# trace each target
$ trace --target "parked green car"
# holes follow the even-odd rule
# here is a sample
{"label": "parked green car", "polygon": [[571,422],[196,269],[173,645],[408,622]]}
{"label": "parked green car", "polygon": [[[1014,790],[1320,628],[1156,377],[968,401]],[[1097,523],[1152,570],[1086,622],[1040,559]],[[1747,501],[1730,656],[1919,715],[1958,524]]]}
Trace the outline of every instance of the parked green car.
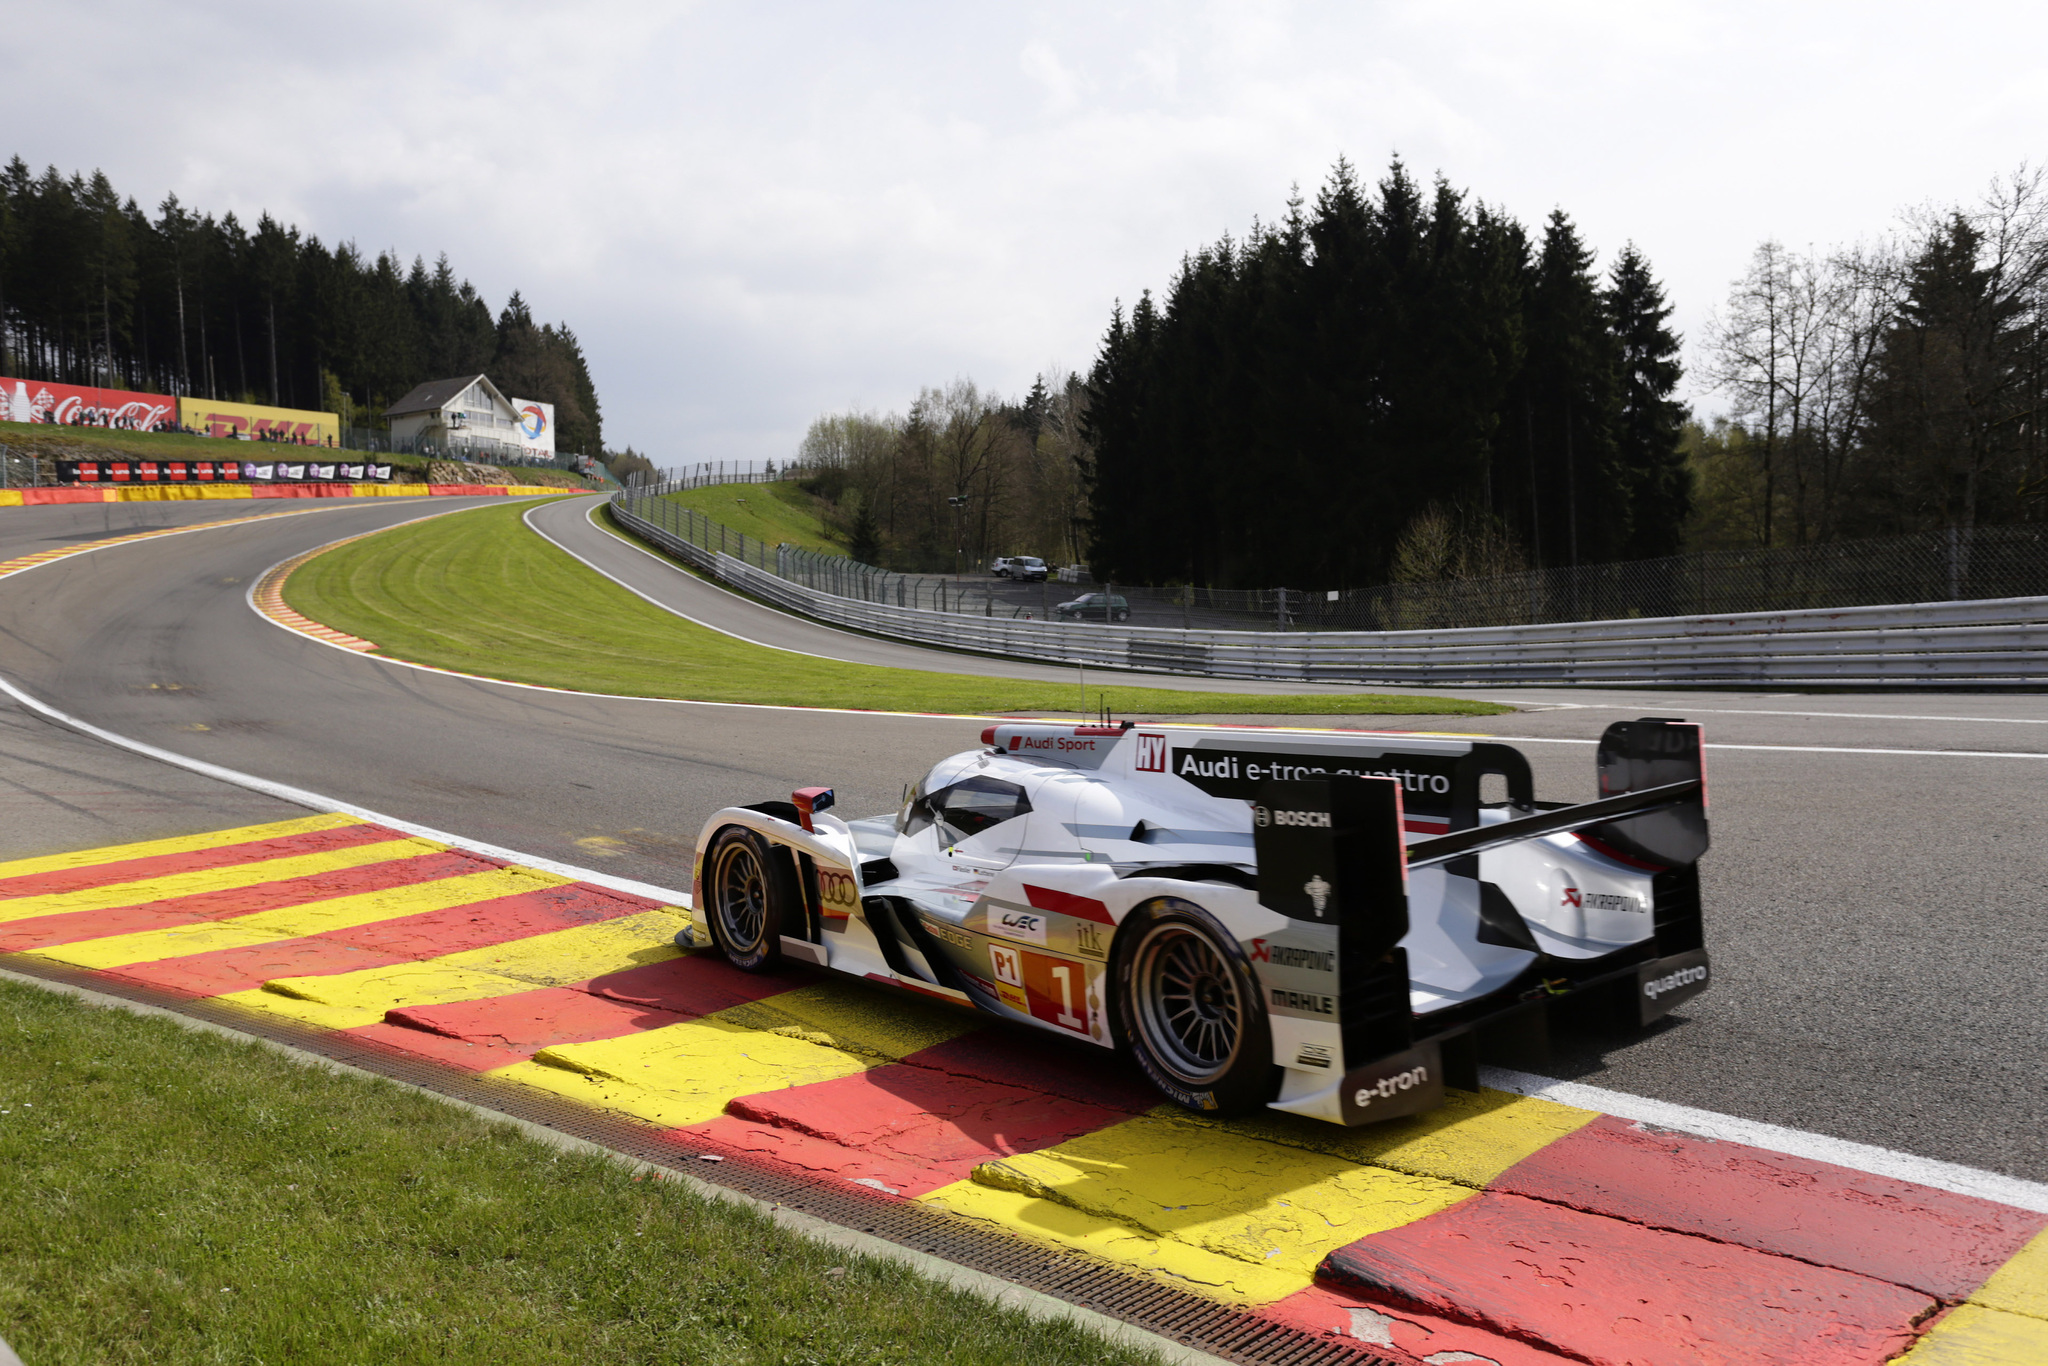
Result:
{"label": "parked green car", "polygon": [[1060,620],[1105,620],[1119,622],[1127,621],[1130,614],[1128,600],[1124,596],[1099,593],[1088,593],[1070,601],[1059,604],[1054,611]]}

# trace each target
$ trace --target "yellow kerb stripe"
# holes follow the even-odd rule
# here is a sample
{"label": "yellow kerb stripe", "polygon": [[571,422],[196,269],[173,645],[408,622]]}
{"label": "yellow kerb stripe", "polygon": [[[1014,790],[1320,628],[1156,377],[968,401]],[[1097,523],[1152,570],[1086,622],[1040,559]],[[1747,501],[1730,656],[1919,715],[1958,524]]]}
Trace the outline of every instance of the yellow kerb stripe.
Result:
{"label": "yellow kerb stripe", "polygon": [[950,1211],[1111,1258],[1143,1273],[1196,1280],[1213,1293],[1252,1304],[1278,1299],[1308,1286],[1322,1257],[1336,1247],[1423,1219],[1467,1198],[1515,1163],[1596,1118],[1595,1112],[1494,1092],[1454,1094],[1445,1108],[1425,1116],[1352,1130],[1272,1114],[1229,1123],[1200,1122],[1166,1108],[1044,1150],[984,1163],[970,1178],[922,1197]]}
{"label": "yellow kerb stripe", "polygon": [[665,1127],[679,1127],[715,1118],[735,1096],[837,1079],[883,1064],[883,1059],[849,1053],[799,1037],[767,1033],[725,1021],[715,1015],[613,1040],[545,1049],[529,1061],[498,1069],[490,1074]]}
{"label": "yellow kerb stripe", "polygon": [[1293,1279],[1286,1294],[1309,1284],[1318,1261],[1332,1248],[1427,1217],[1474,1194],[1471,1188],[1434,1178],[1411,1175],[1234,1134],[1160,1110],[1045,1150],[984,1163],[969,1181],[925,1197],[948,1208],[987,1213],[978,1190],[994,1188],[1119,1224],[1147,1238],[1182,1243]]}
{"label": "yellow kerb stripe", "polygon": [[1304,1288],[1308,1279],[1296,1272],[1249,1263],[1177,1239],[1151,1237],[1118,1220],[1018,1192],[988,1187],[969,1181],[942,1188],[921,1198],[963,1218],[999,1227],[1007,1233],[1054,1246],[1084,1252],[1142,1275],[1195,1290],[1229,1302],[1256,1305],[1276,1302]]}
{"label": "yellow kerb stripe", "polygon": [[716,1118],[733,1098],[846,1077],[940,1044],[979,1026],[975,1017],[902,994],[885,994],[849,982],[825,982],[726,1009],[705,1017],[606,1040],[554,1046],[491,1074],[667,1127],[679,1127]]}
{"label": "yellow kerb stripe", "polygon": [[1223,1123],[1223,1127],[1245,1136],[1304,1148],[1348,1161],[1483,1189],[1511,1167],[1599,1118],[1599,1112],[1489,1089],[1478,1092],[1448,1091],[1444,1105],[1419,1116],[1349,1128],[1269,1112]]}
{"label": "yellow kerb stripe", "polygon": [[47,915],[142,905],[193,895],[242,889],[273,882],[348,869],[445,850],[445,845],[408,837],[303,855],[270,859],[72,891],[0,900],[0,924]]}
{"label": "yellow kerb stripe", "polygon": [[[1991,1308],[2048,1320],[2048,1230],[2036,1237],[1970,1297],[1971,1302]],[[2038,1359],[2048,1362],[2048,1351]]]}
{"label": "yellow kerb stripe", "polygon": [[0,878],[9,878],[172,854],[194,852],[365,823],[353,816],[330,813],[280,822],[187,836],[0,862]]}
{"label": "yellow kerb stripe", "polygon": [[226,994],[214,999],[332,1029],[346,1029],[376,1023],[394,1008],[484,999],[575,982],[678,956],[673,937],[691,924],[688,914],[659,909],[412,963],[347,973],[275,979],[256,989]]}
{"label": "yellow kerb stripe", "polygon": [[36,956],[87,968],[104,969],[233,948],[247,947],[340,930],[563,885],[568,879],[524,869],[490,869],[240,916],[76,942],[39,951]]}
{"label": "yellow kerb stripe", "polygon": [[2015,1366],[2019,1363],[2048,1363],[2048,1319],[1984,1308],[1974,1303],[1964,1303],[1940,1320],[1910,1351],[1895,1359],[1897,1366]]}

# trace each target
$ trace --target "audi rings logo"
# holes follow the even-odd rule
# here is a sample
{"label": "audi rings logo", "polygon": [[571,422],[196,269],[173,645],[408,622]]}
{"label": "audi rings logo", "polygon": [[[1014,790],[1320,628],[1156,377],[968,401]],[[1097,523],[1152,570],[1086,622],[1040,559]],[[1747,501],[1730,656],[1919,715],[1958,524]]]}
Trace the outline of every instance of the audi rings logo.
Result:
{"label": "audi rings logo", "polygon": [[1703,965],[1681,969],[1643,984],[1643,993],[1648,999],[1655,1000],[1663,994],[1688,986],[1704,982],[1708,979],[1709,969]]}
{"label": "audi rings logo", "polygon": [[817,871],[821,899],[825,906],[850,912],[858,906],[859,898],[856,880],[851,872],[829,868],[821,868]]}

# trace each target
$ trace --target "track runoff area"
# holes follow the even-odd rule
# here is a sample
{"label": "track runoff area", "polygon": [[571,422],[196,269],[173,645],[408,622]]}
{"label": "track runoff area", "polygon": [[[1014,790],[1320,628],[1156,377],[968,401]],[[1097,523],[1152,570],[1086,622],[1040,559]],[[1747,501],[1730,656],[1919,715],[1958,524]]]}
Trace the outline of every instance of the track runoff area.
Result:
{"label": "track runoff area", "polygon": [[332,804],[301,819],[0,863],[0,968],[196,1014],[604,1141],[608,1146],[956,1257],[1003,1268],[1006,1244],[1057,1255],[1019,1276],[1179,1336],[1246,1361],[1335,1359],[1354,1351],[1407,1362],[2004,1362],[2048,1360],[2048,1190],[1996,1177],[1506,1074],[1425,1116],[1348,1130],[1285,1116],[1221,1123],[1172,1109],[1117,1059],[1007,1030],[966,1012],[799,969],[758,977],[675,945],[689,921],[684,898]]}

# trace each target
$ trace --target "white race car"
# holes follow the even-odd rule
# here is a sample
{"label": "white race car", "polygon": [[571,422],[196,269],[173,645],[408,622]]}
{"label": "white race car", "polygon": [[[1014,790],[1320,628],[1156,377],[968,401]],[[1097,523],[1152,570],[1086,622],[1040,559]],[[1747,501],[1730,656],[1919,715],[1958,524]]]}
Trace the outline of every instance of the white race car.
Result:
{"label": "white race car", "polygon": [[[1550,1011],[1564,1001],[1603,1002],[1645,1025],[1708,986],[1696,864],[1709,843],[1700,727],[1656,718],[1611,725],[1596,752],[1601,799],[1572,807],[1535,801],[1527,760],[1505,744],[1423,736],[1029,723],[990,726],[980,748],[939,761],[894,814],[847,822],[829,814],[830,788],[715,813],[696,848],[693,940],[753,972],[793,959],[883,982],[1131,1054],[1162,1093],[1191,1110],[1232,1114],[1264,1106],[1350,1125],[1412,1113],[1440,1103],[1445,1085],[1476,1088],[1479,1035],[1543,1038]],[[1490,777],[1503,799],[1481,800]]]}

